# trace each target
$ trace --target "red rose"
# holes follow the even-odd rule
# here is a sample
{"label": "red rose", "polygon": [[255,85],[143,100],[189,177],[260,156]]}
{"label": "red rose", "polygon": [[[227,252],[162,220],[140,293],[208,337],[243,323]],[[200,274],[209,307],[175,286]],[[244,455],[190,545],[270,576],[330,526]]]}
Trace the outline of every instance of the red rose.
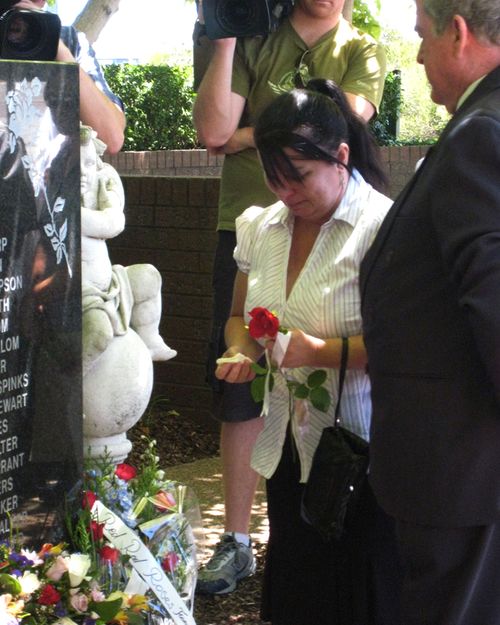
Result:
{"label": "red rose", "polygon": [[100,524],[95,521],[91,521],[90,528],[94,541],[98,541],[102,539],[103,538],[104,528],[104,524]]}
{"label": "red rose", "polygon": [[102,559],[113,564],[116,563],[120,555],[120,551],[108,545],[104,545],[99,551],[99,554]]}
{"label": "red rose", "polygon": [[132,466],[125,463],[122,463],[117,465],[115,472],[116,476],[124,481],[128,481],[136,476],[137,470]]}
{"label": "red rose", "polygon": [[176,552],[170,552],[162,559],[161,564],[163,570],[168,573],[174,571],[180,559]]}
{"label": "red rose", "polygon": [[91,510],[95,502],[98,498],[96,494],[94,492],[90,491],[83,491],[82,500],[82,509],[86,509]]}
{"label": "red rose", "polygon": [[41,605],[53,605],[57,603],[61,598],[60,594],[55,587],[50,584],[46,584],[42,589],[39,597],[37,603]]}
{"label": "red rose", "polygon": [[252,318],[249,323],[249,333],[252,338],[257,339],[264,337],[274,338],[277,334],[280,326],[279,319],[271,312],[265,308],[261,307],[255,307],[249,313],[250,317]]}

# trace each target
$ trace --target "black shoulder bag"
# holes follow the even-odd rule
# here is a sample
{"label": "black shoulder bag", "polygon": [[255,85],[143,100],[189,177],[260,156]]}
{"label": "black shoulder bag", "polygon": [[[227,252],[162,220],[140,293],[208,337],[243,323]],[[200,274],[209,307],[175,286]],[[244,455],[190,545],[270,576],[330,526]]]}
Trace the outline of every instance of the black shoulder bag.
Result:
{"label": "black shoulder bag", "polygon": [[368,442],[340,425],[340,405],[346,370],[348,355],[348,340],[343,336],[337,405],[336,404],[334,425],[323,429],[319,443],[314,455],[310,474],[303,493],[301,514],[303,519],[320,533],[325,540],[339,539],[345,530],[346,518],[355,515],[360,493],[366,480],[369,461]]}

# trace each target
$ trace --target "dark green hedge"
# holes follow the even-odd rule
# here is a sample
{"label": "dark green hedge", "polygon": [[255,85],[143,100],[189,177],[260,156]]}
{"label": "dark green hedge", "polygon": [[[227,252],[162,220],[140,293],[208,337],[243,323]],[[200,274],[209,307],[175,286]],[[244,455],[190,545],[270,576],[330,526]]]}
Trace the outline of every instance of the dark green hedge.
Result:
{"label": "dark green hedge", "polygon": [[395,144],[397,141],[399,118],[402,100],[401,81],[401,74],[399,70],[395,70],[387,74],[385,82],[383,96],[378,116],[370,123],[373,132],[379,145],[388,145]]}
{"label": "dark green hedge", "polygon": [[[191,79],[187,68],[177,66],[120,64],[104,66],[104,73],[112,91],[122,98],[126,107],[127,124],[124,150],[188,149],[197,147],[196,134],[192,121],[192,106],[195,95],[191,87]],[[387,74],[382,102],[378,117],[370,124],[377,141],[381,145],[389,145],[397,142],[397,126],[401,101],[401,79],[398,70]]]}
{"label": "dark green hedge", "polygon": [[196,147],[196,135],[192,122],[192,105],[194,94],[191,88],[187,69],[163,65],[144,65],[121,64],[104,66],[105,76],[113,92],[122,98],[126,108],[127,124],[124,150],[188,149]]}

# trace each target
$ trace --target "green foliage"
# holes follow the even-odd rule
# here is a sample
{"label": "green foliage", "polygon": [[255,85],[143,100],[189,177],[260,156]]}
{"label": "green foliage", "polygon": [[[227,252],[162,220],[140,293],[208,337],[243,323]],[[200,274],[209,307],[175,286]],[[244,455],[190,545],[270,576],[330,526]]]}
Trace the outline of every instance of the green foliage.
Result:
{"label": "green foliage", "polygon": [[[430,88],[423,67],[416,62],[419,43],[417,39],[409,40],[404,38],[394,30],[384,30],[382,40],[385,45],[388,68],[396,68],[400,69],[401,85],[400,118],[396,144],[426,144],[433,143],[442,130],[449,117],[444,107],[436,105],[430,98]],[[380,125],[386,126],[384,107],[390,108],[393,104],[393,97],[386,81],[386,87],[379,117],[374,123],[374,126]],[[387,95],[389,99],[386,104],[386,89],[389,89]],[[395,143],[389,139],[388,143]]]}
{"label": "green foliage", "polygon": [[122,64],[120,65],[109,65],[104,68],[105,77],[114,93],[121,97],[126,107],[127,125],[123,150],[189,149],[196,147],[196,135],[192,122],[192,106],[194,94],[190,86],[189,69],[179,66]]}
{"label": "green foliage", "polygon": [[[323,386],[327,379],[327,375],[325,370],[321,369],[312,372],[304,383],[299,383],[292,380],[286,379],[286,383],[289,393],[290,412],[293,410],[293,399],[309,400],[316,409],[326,413],[330,407],[331,401],[330,394]],[[251,387],[252,398],[257,402],[263,402],[266,390],[266,382],[268,385],[268,392],[271,393],[274,386],[274,375],[280,371],[275,365],[270,366],[270,370],[256,363],[252,363],[251,368],[256,373],[256,377],[252,380]]]}
{"label": "green foliage", "polygon": [[398,70],[394,70],[388,73],[385,80],[383,96],[378,116],[371,122],[371,127],[374,134],[379,145],[390,145],[395,143],[397,139],[398,129],[398,122],[401,110],[402,102],[401,79],[401,72]]}
{"label": "green foliage", "polygon": [[355,0],[353,8],[352,23],[361,30],[369,34],[376,39],[379,39],[381,32],[381,27],[375,16],[380,12],[380,0],[372,0],[371,5],[375,5],[370,7],[370,2],[366,0]]}

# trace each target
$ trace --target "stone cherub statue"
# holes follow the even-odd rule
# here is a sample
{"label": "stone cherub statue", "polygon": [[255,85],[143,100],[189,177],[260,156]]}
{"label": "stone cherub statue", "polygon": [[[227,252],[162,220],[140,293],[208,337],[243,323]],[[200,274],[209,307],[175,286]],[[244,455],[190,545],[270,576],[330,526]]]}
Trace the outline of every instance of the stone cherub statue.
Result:
{"label": "stone cherub statue", "polygon": [[158,328],[161,315],[161,275],[151,264],[137,264],[126,267],[111,264],[105,240],[118,235],[125,227],[123,186],[115,169],[100,158],[106,148],[90,127],[81,126],[81,137],[82,329],[83,394],[84,420],[84,444],[87,455],[98,456],[105,450],[119,463],[132,447],[124,434],[142,415],[149,401],[153,377],[152,360],[164,361],[174,357],[177,352],[169,347],[160,336]]}
{"label": "stone cherub statue", "polygon": [[106,147],[91,128],[82,125],[81,132],[81,195],[83,350],[84,374],[104,351],[115,336],[125,334],[130,327],[134,329],[149,349],[153,360],[168,360],[176,355],[176,351],[167,346],[159,334],[158,327],[161,315],[161,276],[154,266],[147,264],[139,264],[126,267],[111,264],[105,240],[116,236],[123,231],[125,225],[124,208],[124,192],[120,178],[115,169],[100,158]]}

